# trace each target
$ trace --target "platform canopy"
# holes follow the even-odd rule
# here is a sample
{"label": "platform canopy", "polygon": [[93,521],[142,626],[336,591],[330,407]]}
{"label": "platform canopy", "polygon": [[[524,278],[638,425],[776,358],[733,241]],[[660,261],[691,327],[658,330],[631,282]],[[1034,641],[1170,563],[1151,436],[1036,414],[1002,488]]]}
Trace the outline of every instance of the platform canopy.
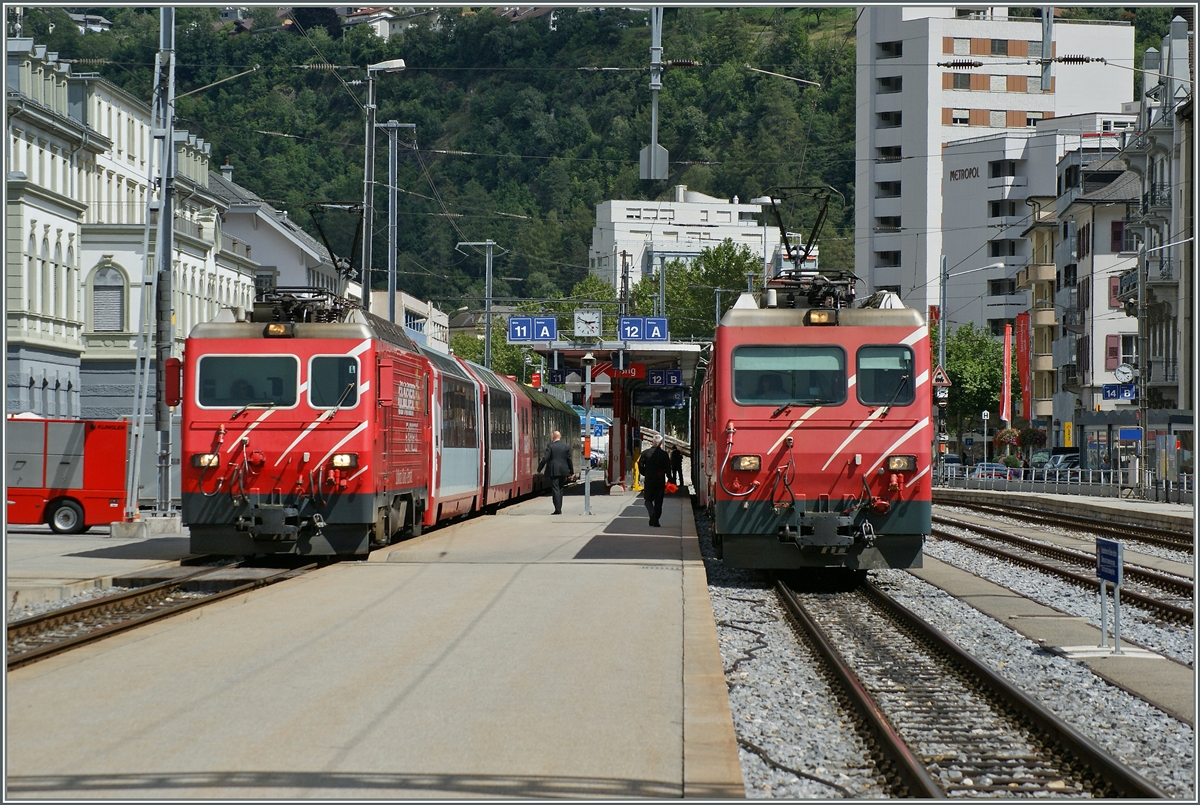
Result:
{"label": "platform canopy", "polygon": [[[708,345],[700,343],[681,342],[621,341],[612,340],[589,343],[578,341],[533,342],[527,345],[531,351],[546,357],[548,366],[554,367],[553,357],[557,352],[561,366],[578,367],[582,358],[590,351],[599,365],[606,363],[616,365],[619,353],[623,351],[627,357],[628,365],[642,364],[647,369],[678,369],[682,371],[683,386],[688,387],[693,385],[703,349]],[[622,380],[614,374],[614,380]]]}

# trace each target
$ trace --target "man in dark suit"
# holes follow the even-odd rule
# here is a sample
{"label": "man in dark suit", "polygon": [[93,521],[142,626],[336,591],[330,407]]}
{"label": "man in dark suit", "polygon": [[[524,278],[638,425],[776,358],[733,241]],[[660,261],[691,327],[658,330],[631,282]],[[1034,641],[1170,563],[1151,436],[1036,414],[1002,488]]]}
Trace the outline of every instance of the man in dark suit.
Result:
{"label": "man in dark suit", "polygon": [[660,520],[667,476],[671,469],[670,459],[661,446],[663,441],[662,435],[654,436],[652,446],[641,454],[639,461],[644,490],[643,495],[645,504],[649,514],[649,526],[660,527]]}
{"label": "man in dark suit", "polygon": [[670,453],[671,465],[671,482],[684,487],[683,468],[683,455],[677,446],[672,446]]}
{"label": "man in dark suit", "polygon": [[553,515],[561,515],[561,511],[563,492],[563,487],[574,473],[570,451],[568,447],[561,439],[560,431],[553,431],[552,440],[546,448],[544,455],[538,466],[538,471],[544,470],[545,475],[550,481],[554,507]]}

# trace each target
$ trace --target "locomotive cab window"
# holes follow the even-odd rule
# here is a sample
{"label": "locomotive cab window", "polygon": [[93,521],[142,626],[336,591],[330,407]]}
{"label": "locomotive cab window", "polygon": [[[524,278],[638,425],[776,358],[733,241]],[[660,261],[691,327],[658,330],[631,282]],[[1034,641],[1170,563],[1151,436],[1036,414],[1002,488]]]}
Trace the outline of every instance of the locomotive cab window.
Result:
{"label": "locomotive cab window", "polygon": [[309,403],[314,408],[354,408],[357,403],[359,376],[359,364],[357,358],[340,355],[338,356],[316,356],[311,359],[309,373]]}
{"label": "locomotive cab window", "polygon": [[915,399],[915,386],[913,374],[913,353],[908,347],[895,345],[882,346],[865,346],[859,349],[857,355],[857,374],[856,385],[860,402],[869,405],[910,405]]}
{"label": "locomotive cab window", "polygon": [[846,400],[845,352],[838,346],[745,346],[735,349],[732,359],[734,398],[741,405],[779,405],[788,402],[799,405],[838,405]]}
{"label": "locomotive cab window", "polygon": [[275,407],[291,407],[297,404],[298,360],[293,356],[279,355],[226,356],[216,355],[205,355],[198,360],[198,404],[207,408],[238,408],[248,405],[269,405]]}

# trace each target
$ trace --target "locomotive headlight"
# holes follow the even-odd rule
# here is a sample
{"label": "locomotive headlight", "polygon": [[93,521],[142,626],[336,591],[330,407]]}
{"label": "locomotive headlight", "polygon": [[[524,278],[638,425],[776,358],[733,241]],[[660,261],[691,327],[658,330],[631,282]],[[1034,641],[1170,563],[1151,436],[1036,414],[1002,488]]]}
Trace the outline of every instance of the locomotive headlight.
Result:
{"label": "locomotive headlight", "polygon": [[358,457],[356,453],[342,453],[332,455],[332,466],[336,468],[350,468],[358,466]]}
{"label": "locomotive headlight", "polygon": [[275,322],[267,324],[264,333],[265,337],[294,337],[294,324],[290,322]]}
{"label": "locomotive headlight", "polygon": [[211,467],[215,467],[219,466],[219,455],[215,453],[207,454],[193,454],[192,459],[192,466],[198,468]]}
{"label": "locomotive headlight", "polygon": [[806,315],[806,323],[811,326],[814,325],[837,325],[837,309],[811,309]]}
{"label": "locomotive headlight", "polygon": [[757,455],[742,455],[733,457],[733,469],[741,471],[758,471],[761,467],[761,457]]}
{"label": "locomotive headlight", "polygon": [[888,471],[898,472],[903,471],[916,471],[916,457],[908,455],[893,455],[888,457],[887,462]]}

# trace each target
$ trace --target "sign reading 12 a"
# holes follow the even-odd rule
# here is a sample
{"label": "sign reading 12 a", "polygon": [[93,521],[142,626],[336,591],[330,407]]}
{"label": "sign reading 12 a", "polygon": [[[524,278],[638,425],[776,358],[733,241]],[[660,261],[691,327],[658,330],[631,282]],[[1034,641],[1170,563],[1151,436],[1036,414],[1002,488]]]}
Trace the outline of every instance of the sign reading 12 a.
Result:
{"label": "sign reading 12 a", "polygon": [[669,341],[667,317],[620,317],[618,325],[619,340],[632,341]]}

